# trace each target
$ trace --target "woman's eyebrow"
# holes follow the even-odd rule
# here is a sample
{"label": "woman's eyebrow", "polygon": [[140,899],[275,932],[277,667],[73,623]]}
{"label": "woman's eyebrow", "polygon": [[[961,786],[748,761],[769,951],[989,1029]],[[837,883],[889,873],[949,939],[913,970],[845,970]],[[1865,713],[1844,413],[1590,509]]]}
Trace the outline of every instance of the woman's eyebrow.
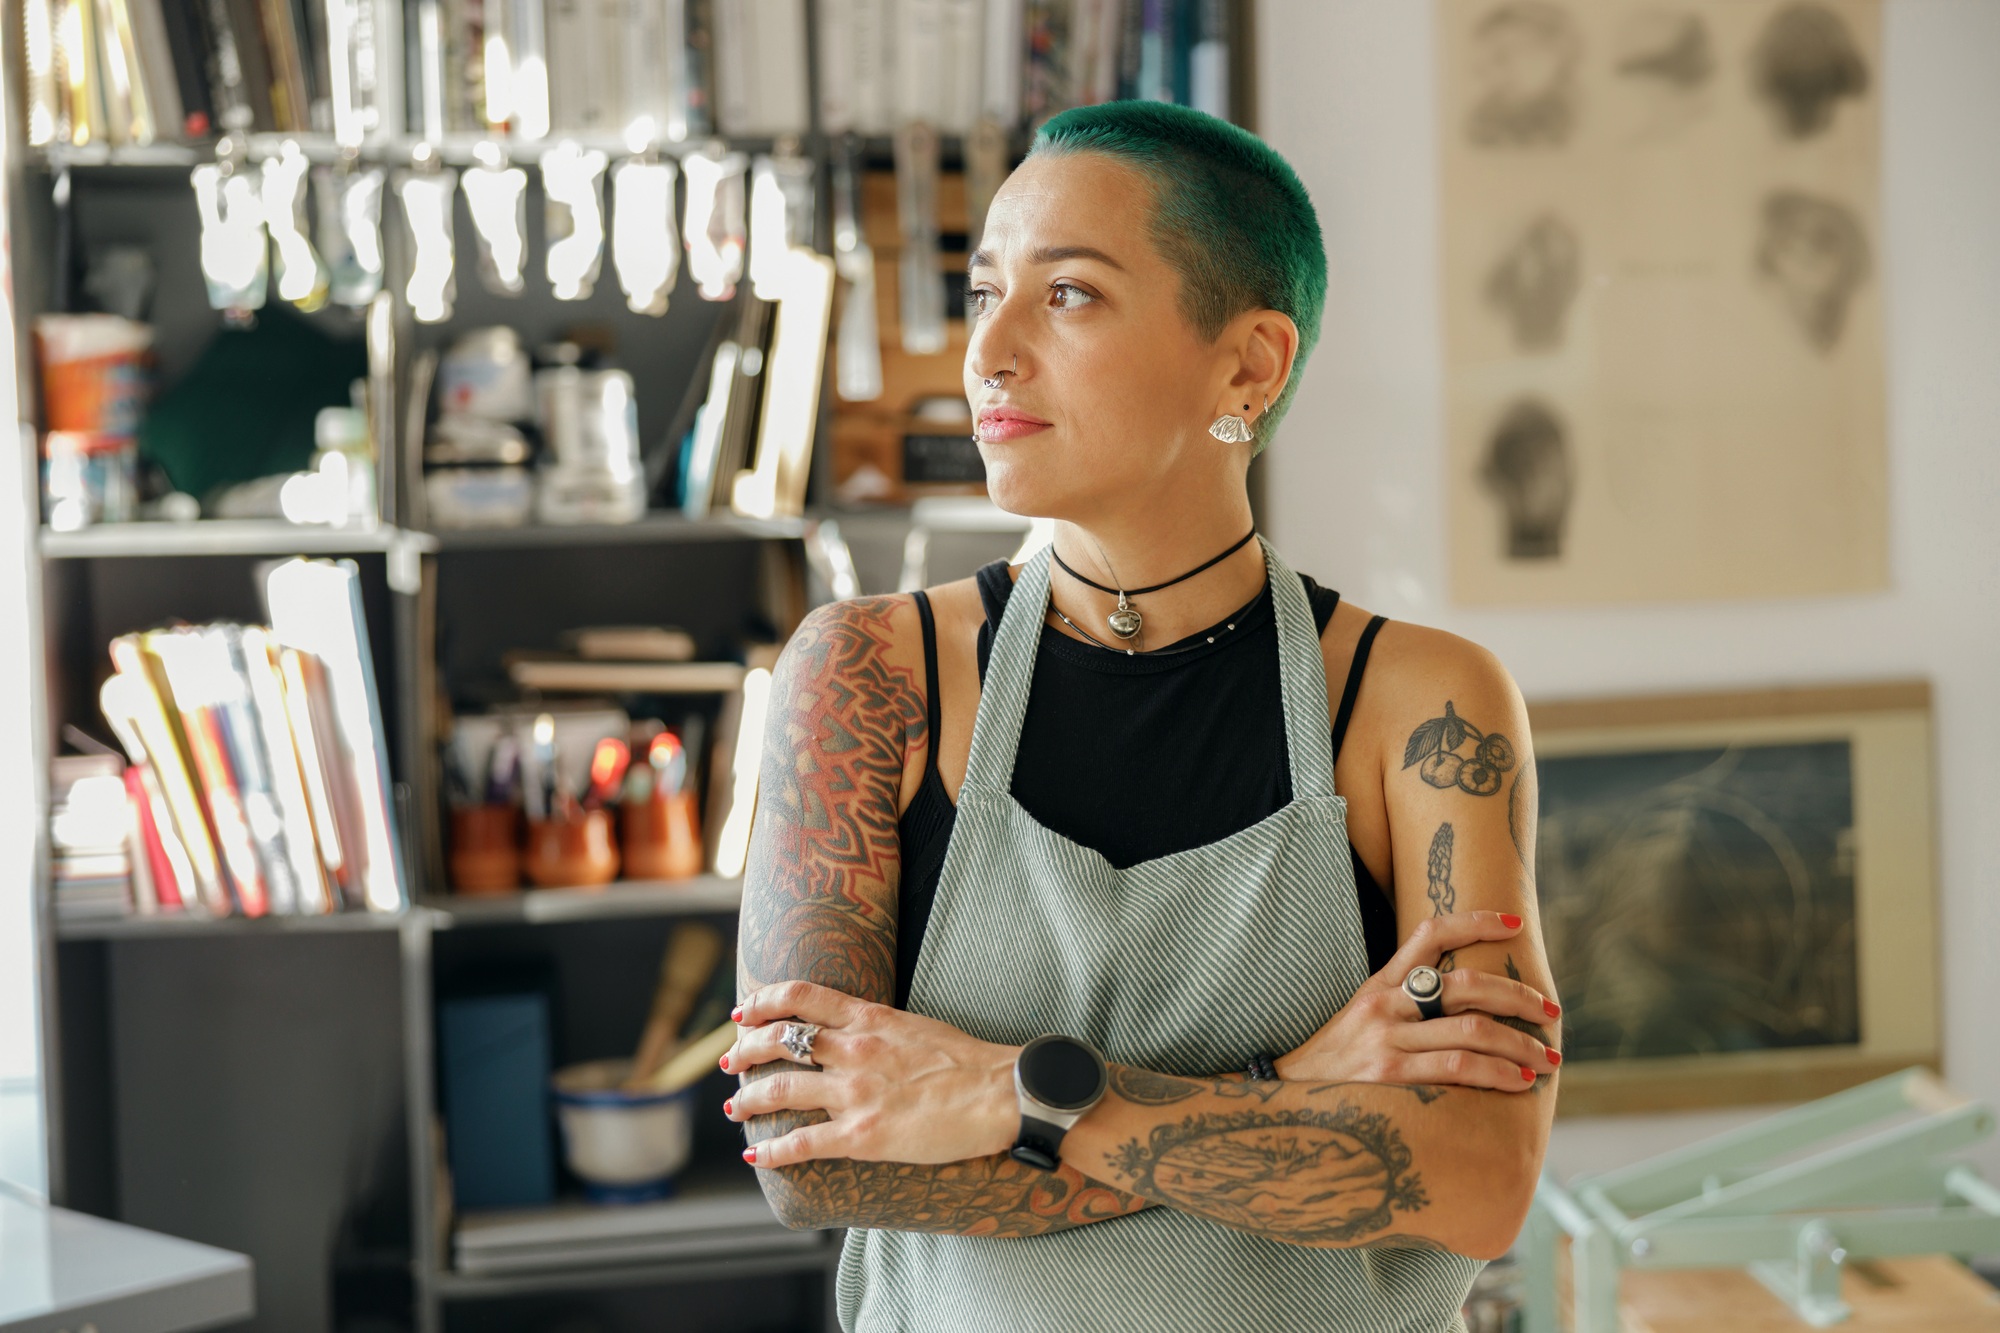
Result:
{"label": "woman's eyebrow", "polygon": [[[1044,246],[1030,251],[1026,257],[1030,264],[1042,265],[1080,258],[1096,260],[1122,272],[1125,267],[1108,254],[1093,247],[1083,245]],[[968,272],[983,266],[996,267],[992,256],[981,248],[972,252],[968,258]]]}

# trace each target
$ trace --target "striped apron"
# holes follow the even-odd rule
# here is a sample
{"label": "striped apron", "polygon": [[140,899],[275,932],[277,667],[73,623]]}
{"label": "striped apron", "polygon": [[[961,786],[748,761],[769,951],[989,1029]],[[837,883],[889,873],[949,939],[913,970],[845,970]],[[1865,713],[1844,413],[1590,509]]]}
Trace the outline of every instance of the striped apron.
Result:
{"label": "striped apron", "polygon": [[[1295,1050],[1344,1004],[1369,974],[1345,827],[1345,801],[1334,793],[1327,688],[1313,617],[1299,578],[1263,543],[1275,607],[1292,803],[1223,840],[1117,870],[1099,853],[1043,828],[1010,794],[1011,777],[1050,589],[1047,549],[1022,568],[994,639],[953,829],[907,1006],[987,1041],[1019,1045],[1050,1031],[1085,1037],[1119,1064],[1196,1077],[1243,1068],[1254,1054]],[[1172,1330],[1359,1333],[1429,1333],[1460,1328],[1458,1310],[1480,1264],[1459,1256],[1407,1249],[1343,1250],[1298,1247],[1234,1230],[1166,1206],[1042,1236],[1004,1239],[872,1230],[849,1231],[836,1286],[841,1323],[851,1333],[1001,1329],[1043,1333]]]}

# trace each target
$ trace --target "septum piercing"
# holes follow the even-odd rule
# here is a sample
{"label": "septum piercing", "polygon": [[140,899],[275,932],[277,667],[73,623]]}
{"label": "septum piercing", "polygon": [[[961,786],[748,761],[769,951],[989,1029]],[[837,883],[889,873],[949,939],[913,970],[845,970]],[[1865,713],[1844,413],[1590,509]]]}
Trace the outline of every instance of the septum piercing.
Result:
{"label": "septum piercing", "polygon": [[1014,354],[1013,367],[1009,370],[1004,370],[991,377],[982,377],[981,382],[984,387],[991,389],[1001,387],[1004,376],[1011,373],[1018,376],[1018,354]]}

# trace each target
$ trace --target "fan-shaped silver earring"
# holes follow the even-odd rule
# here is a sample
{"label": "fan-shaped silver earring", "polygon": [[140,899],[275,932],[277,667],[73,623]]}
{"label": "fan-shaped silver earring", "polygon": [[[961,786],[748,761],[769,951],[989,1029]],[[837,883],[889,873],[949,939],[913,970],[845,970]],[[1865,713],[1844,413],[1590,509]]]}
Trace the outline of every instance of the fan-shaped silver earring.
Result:
{"label": "fan-shaped silver earring", "polygon": [[1254,439],[1254,435],[1248,422],[1241,415],[1225,414],[1216,419],[1208,429],[1210,434],[1218,440],[1227,443],[1239,443],[1248,442]]}

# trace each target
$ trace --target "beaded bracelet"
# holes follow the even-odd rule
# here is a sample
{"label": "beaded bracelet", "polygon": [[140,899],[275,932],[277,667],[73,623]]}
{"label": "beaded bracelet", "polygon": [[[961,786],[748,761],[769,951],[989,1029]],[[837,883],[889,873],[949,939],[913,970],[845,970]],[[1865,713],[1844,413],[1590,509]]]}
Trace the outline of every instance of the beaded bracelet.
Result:
{"label": "beaded bracelet", "polygon": [[1254,1081],[1277,1081],[1278,1077],[1272,1058],[1266,1054],[1260,1053],[1253,1056],[1248,1063],[1247,1070],[1248,1077]]}

